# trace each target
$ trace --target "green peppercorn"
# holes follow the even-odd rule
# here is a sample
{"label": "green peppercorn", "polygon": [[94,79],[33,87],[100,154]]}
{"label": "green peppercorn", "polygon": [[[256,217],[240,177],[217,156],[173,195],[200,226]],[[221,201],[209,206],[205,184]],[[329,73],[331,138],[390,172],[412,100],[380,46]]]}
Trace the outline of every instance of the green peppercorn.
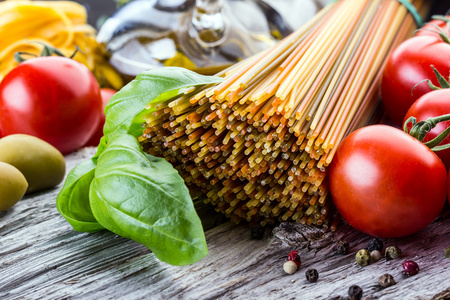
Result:
{"label": "green peppercorn", "polygon": [[385,274],[381,276],[378,281],[381,286],[384,287],[388,287],[396,284],[396,282],[393,277],[389,274]]}
{"label": "green peppercorn", "polygon": [[448,246],[445,250],[445,252],[444,253],[446,258],[450,258],[450,246]]}
{"label": "green peppercorn", "polygon": [[351,285],[348,291],[349,300],[359,300],[362,298],[363,292],[362,288],[356,285]]}
{"label": "green peppercorn", "polygon": [[335,252],[338,254],[342,255],[346,255],[348,253],[349,249],[349,243],[347,241],[343,240],[339,240],[335,246]]}
{"label": "green peppercorn", "polygon": [[310,268],[312,269],[308,269],[305,273],[306,279],[310,282],[317,282],[319,275],[317,270]]}
{"label": "green peppercorn", "polygon": [[366,249],[362,249],[358,251],[355,257],[356,263],[357,263],[363,267],[368,265],[370,261],[370,254],[368,250]]}
{"label": "green peppercorn", "polygon": [[396,246],[390,246],[386,248],[385,253],[386,260],[391,260],[396,259],[401,256],[401,249]]}

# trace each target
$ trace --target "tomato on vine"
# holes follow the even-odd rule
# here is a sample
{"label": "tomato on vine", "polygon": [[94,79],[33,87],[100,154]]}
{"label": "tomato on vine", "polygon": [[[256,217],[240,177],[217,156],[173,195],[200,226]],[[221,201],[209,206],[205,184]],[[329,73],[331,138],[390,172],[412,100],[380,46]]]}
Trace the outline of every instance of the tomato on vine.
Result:
{"label": "tomato on vine", "polygon": [[[384,238],[392,238],[410,235],[420,230],[433,221],[441,211],[445,204],[447,196],[447,172],[444,165],[437,155],[424,144],[412,136],[396,128],[384,125],[374,125],[359,129],[343,140],[338,149],[329,170],[329,182],[331,195],[338,210],[345,220],[353,227],[369,235]],[[425,127],[424,122],[420,122],[409,132],[417,136],[423,136]],[[440,141],[433,141],[433,145]]]}
{"label": "tomato on vine", "polygon": [[419,98],[432,90],[426,85],[421,85],[412,90],[417,83],[425,79],[430,79],[434,85],[438,84],[433,72],[432,65],[442,74],[450,74],[450,41],[446,27],[446,22],[441,20],[435,20],[425,26],[413,37],[405,41],[396,48],[388,59],[383,75],[381,87],[382,100],[385,110],[394,123],[400,126],[410,106]]}
{"label": "tomato on vine", "polygon": [[[435,72],[437,80],[438,80],[442,88],[433,85],[431,81],[427,80],[432,91],[424,95],[417,100],[413,104],[409,109],[404,120],[404,124],[410,117],[415,117],[418,122],[428,120],[426,119],[442,116],[440,115],[450,114],[450,84],[437,70],[433,68]],[[440,122],[424,136],[423,141],[426,142],[433,140],[442,132],[450,126],[450,121],[443,121],[445,122]],[[450,148],[435,152],[437,155],[443,162],[447,169],[450,169]],[[450,143],[450,136],[448,136],[440,143],[444,145]],[[412,128],[412,124],[408,122],[407,127],[408,132]],[[417,85],[423,84],[422,82]]]}

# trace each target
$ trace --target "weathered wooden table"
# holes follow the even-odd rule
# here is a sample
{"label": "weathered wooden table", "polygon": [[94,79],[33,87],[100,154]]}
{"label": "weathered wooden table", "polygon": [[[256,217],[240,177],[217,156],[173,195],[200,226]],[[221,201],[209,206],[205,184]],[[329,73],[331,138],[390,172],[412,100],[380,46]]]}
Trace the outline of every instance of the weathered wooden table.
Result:
{"label": "weathered wooden table", "polygon": [[[137,243],[104,231],[92,234],[75,232],[56,210],[55,201],[60,186],[51,190],[26,197],[11,209],[0,213],[0,299],[329,299],[346,297],[349,286],[356,284],[364,288],[364,299],[450,299],[450,259],[445,259],[444,250],[450,243],[450,213],[447,209],[436,221],[420,232],[407,238],[384,240],[385,245],[396,245],[403,250],[402,258],[389,261],[384,259],[363,268],[354,263],[355,252],[367,245],[370,237],[360,233],[346,225],[341,225],[335,233],[323,232],[319,229],[286,223],[279,225],[266,235],[263,240],[251,240],[248,226],[237,226],[227,223],[206,231],[206,237],[209,248],[209,255],[198,263],[182,267],[171,266],[158,261],[148,249]],[[282,268],[287,252],[299,248],[302,259],[302,267],[293,275],[284,274]],[[86,148],[66,157],[68,169],[90,157],[96,149]],[[401,263],[408,258],[420,264],[420,273],[406,279],[401,273]],[[333,247],[340,238],[350,241],[351,246],[349,254],[343,256],[334,254]],[[378,285],[378,278],[386,273],[393,275],[398,284],[387,288]],[[309,268],[316,268],[319,272],[318,283],[307,283],[304,273]]]}

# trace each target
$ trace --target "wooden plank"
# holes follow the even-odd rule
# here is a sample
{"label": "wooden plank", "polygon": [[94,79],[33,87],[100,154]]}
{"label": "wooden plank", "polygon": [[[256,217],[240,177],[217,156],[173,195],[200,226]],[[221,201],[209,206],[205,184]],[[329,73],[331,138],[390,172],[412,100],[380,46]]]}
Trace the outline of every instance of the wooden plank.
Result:
{"label": "wooden plank", "polygon": [[[450,245],[450,214],[448,210],[437,220],[423,231],[406,238],[385,240],[385,245],[396,245],[404,251],[402,257],[392,261],[382,260],[363,268],[354,263],[354,256],[357,250],[367,245],[370,237],[358,232],[347,225],[341,225],[335,233],[324,232],[316,228],[287,223],[281,224],[266,234],[264,240],[251,240],[249,228],[245,225],[237,226],[227,223],[207,231],[206,236],[209,248],[209,255],[198,263],[189,266],[175,267],[158,261],[148,249],[137,243],[105,231],[92,234],[75,232],[56,210],[55,202],[59,187],[52,190],[26,197],[10,210],[0,213],[0,299],[141,299],[145,298],[158,299],[254,299],[332,299],[347,295],[348,287],[354,283],[363,287],[365,299],[430,299],[450,287],[450,259],[444,259],[444,248]],[[299,249],[302,260],[302,267],[296,274],[288,275],[281,270],[287,254],[292,249]],[[407,259],[412,259],[420,265],[421,270],[419,274],[409,278],[403,278],[401,263]],[[67,157],[68,169],[91,156],[96,150],[88,148]],[[346,239],[351,245],[350,254],[343,256],[334,254],[333,247],[340,238]],[[390,273],[398,283],[390,288],[381,288],[377,283],[378,277],[385,273]],[[307,268],[316,268],[319,272],[319,282],[311,284],[306,281],[304,274]],[[435,299],[450,299],[443,296]]]}

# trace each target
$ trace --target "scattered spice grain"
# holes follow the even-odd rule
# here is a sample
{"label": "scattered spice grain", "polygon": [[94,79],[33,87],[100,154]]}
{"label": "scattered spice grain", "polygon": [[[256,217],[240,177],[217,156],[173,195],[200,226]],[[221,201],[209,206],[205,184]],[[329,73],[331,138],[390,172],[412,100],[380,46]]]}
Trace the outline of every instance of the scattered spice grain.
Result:
{"label": "scattered spice grain", "polygon": [[348,294],[349,300],[359,300],[362,298],[363,292],[362,288],[357,285],[353,285],[349,287]]}
{"label": "scattered spice grain", "polygon": [[396,284],[396,282],[393,277],[393,276],[389,274],[385,274],[381,276],[378,281],[381,286],[384,287],[388,287]]}
{"label": "scattered spice grain", "polygon": [[370,262],[371,257],[369,251],[366,249],[362,249],[358,251],[355,257],[356,263],[364,267],[365,266],[367,266]]}
{"label": "scattered spice grain", "polygon": [[347,241],[343,240],[339,240],[335,246],[335,252],[338,254],[342,255],[346,255],[348,253],[349,249],[349,243]]}
{"label": "scattered spice grain", "polygon": [[401,256],[401,249],[396,246],[390,246],[386,248],[385,253],[386,260],[391,260],[396,259]]}
{"label": "scattered spice grain", "polygon": [[297,270],[297,264],[293,261],[288,260],[283,264],[283,268],[284,272],[290,275],[295,273]]}
{"label": "scattered spice grain", "polygon": [[305,272],[306,280],[312,283],[317,282],[319,275],[317,270],[312,268],[310,268]]}
{"label": "scattered spice grain", "polygon": [[382,252],[383,248],[383,241],[381,239],[375,238],[371,240],[370,240],[368,244],[367,249],[370,253],[371,252],[375,250],[379,250],[377,251]]}
{"label": "scattered spice grain", "polygon": [[402,265],[404,270],[404,274],[409,277],[415,275],[419,272],[419,266],[416,262],[408,260],[406,261],[404,261]]}

